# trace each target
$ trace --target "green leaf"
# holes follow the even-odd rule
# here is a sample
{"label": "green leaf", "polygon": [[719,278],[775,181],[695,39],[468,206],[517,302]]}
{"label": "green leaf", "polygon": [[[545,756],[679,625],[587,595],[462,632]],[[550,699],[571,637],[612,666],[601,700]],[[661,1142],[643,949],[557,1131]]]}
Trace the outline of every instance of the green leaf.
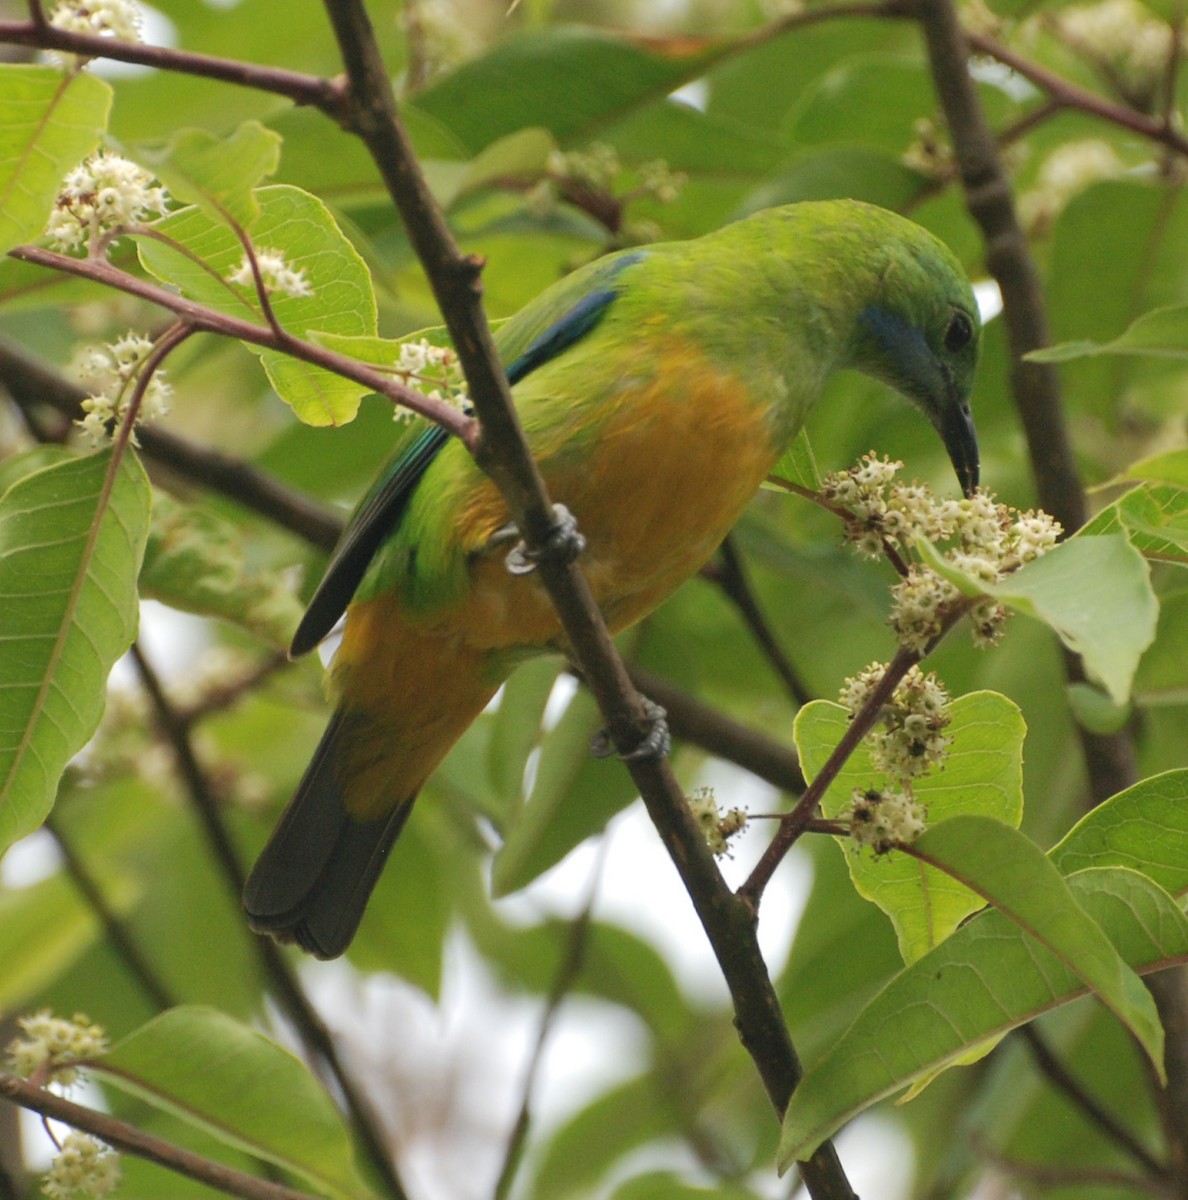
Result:
{"label": "green leaf", "polygon": [[1078,536],[1099,536],[1120,530],[1126,533],[1132,545],[1146,557],[1188,566],[1188,489],[1175,485],[1153,482],[1147,482],[1128,491],[1097,514],[1080,532]]}
{"label": "green leaf", "polygon": [[1082,656],[1089,674],[1101,682],[1117,705],[1126,702],[1141,655],[1154,640],[1159,605],[1151,586],[1148,564],[1126,538],[1116,535],[1076,536],[985,590],[1006,604],[1050,625],[1067,647]]}
{"label": "green leaf", "polygon": [[1139,480],[1169,484],[1188,489],[1188,450],[1176,450],[1142,459],[1132,464],[1124,473],[1125,477]]}
{"label": "green leaf", "polygon": [[113,94],[109,85],[86,71],[69,74],[52,67],[6,64],[0,67],[0,252],[42,236],[65,174],[96,149],[105,128]]}
{"label": "green leaf", "polygon": [[1102,355],[1139,355],[1188,360],[1188,305],[1174,305],[1153,310],[1137,318],[1121,335],[1109,342],[1101,343],[1086,339],[1071,341],[1029,353],[1025,357],[1034,362],[1063,362],[1078,358]]}
{"label": "green leaf", "polygon": [[1091,733],[1106,736],[1116,733],[1124,727],[1132,715],[1132,706],[1128,704],[1119,705],[1098,688],[1083,682],[1078,682],[1069,685],[1066,689],[1070,709],[1080,726]]}
{"label": "green leaf", "polygon": [[931,826],[913,844],[911,852],[963,882],[1046,947],[1081,978],[1135,1035],[1150,1057],[1156,1072],[1163,1072],[1163,1030],[1151,996],[1096,923],[1079,906],[1057,868],[1029,838],[1001,822],[973,815],[956,817]]}
{"label": "green leaf", "polygon": [[527,127],[494,141],[471,160],[461,180],[459,191],[463,193],[510,180],[535,180],[543,175],[548,165],[550,155],[558,149],[556,141],[546,129]]}
{"label": "green leaf", "polygon": [[111,451],[51,465],[19,480],[0,499],[0,637],[6,648],[0,659],[0,848],[38,827],[51,807],[62,770],[95,731],[103,710],[108,672],[135,636],[138,613],[135,582],[145,544],[150,500],[148,481],[134,454],[126,453],[108,496],[106,487]]}
{"label": "green leaf", "polygon": [[[975,813],[1017,826],[1022,816],[1022,752],[1026,726],[1016,705],[997,693],[986,691],[962,696],[950,705],[951,723],[946,732],[952,741],[943,770],[913,782],[913,796],[926,807],[930,824],[963,814]],[[984,904],[980,897],[945,874],[897,852],[876,858],[846,837],[840,840],[856,890],[884,910],[894,923],[904,961],[912,961],[950,935],[960,922]],[[793,733],[807,778],[814,778],[850,724],[846,709],[830,702],[815,701],[799,711]],[[825,816],[835,817],[850,805],[853,790],[885,785],[885,780],[871,766],[869,751],[861,745],[843,768],[821,802]]]}
{"label": "green leaf", "polygon": [[711,43],[690,52],[688,43],[675,42],[669,54],[662,42],[653,49],[624,37],[572,26],[527,33],[497,42],[485,55],[464,65],[425,88],[416,96],[416,106],[445,125],[474,154],[502,137],[530,127],[544,126],[557,138],[571,142],[596,136],[603,126],[648,103],[660,101],[681,84],[700,75],[718,48]]}
{"label": "green leaf", "polygon": [[[288,333],[307,339],[316,331],[352,336],[376,334],[376,304],[370,276],[365,264],[321,201],[297,188],[277,184],[257,190],[260,212],[251,229],[255,248],[280,250],[290,268],[303,270],[314,294],[307,296],[274,295],[271,299],[276,318]],[[184,294],[227,314],[265,324],[253,288],[230,284],[226,278],[242,264],[243,250],[233,231],[193,206],[166,217],[154,225],[155,232],[178,242],[188,254],[152,237],[137,240],[142,264],[156,277],[181,289]],[[274,388],[302,421],[314,425],[342,424],[352,419],[367,388],[285,354],[248,344],[248,348],[260,356]]]}
{"label": "green leaf", "polygon": [[116,1044],[92,1069],[103,1080],[213,1135],[219,1141],[296,1173],[329,1196],[344,1198],[372,1195],[356,1171],[350,1140],[339,1113],[324,1090],[294,1056],[269,1039],[211,1008],[187,1006],[168,1010]]}
{"label": "green leaf", "polygon": [[599,830],[637,795],[629,774],[618,764],[593,758],[589,750],[590,738],[602,724],[596,704],[586,691],[577,692],[556,727],[544,741],[532,791],[517,822],[507,831],[505,842],[495,855],[492,872],[492,891],[498,897],[526,885],[556,863],[583,840]]}
{"label": "green leaf", "polygon": [[140,578],[142,593],[182,611],[217,617],[239,625],[280,647],[287,646],[304,609],[288,582],[278,574],[246,570],[240,534],[234,526],[205,509],[178,504],[162,494],[157,499]]}
{"label": "green leaf", "polygon": [[1188,769],[1177,769],[1143,780],[1094,808],[1048,853],[1060,872],[1067,874],[1093,867],[1125,867],[1142,873],[1177,898],[1188,892]]}
{"label": "green leaf", "polygon": [[[782,1169],[807,1156],[827,1137],[863,1109],[1041,1013],[1085,994],[1084,983],[1061,960],[998,911],[989,909],[962,926],[953,936],[897,975],[868,1003],[854,1023],[805,1074],[786,1111],[779,1154]],[[1112,868],[1079,872],[1067,881],[1078,903],[1103,930],[1126,962],[1137,971],[1157,970],[1188,953],[1188,921],[1168,894],[1137,872]]]}
{"label": "green leaf", "polygon": [[254,190],[277,169],[280,158],[281,136],[256,121],[246,121],[226,138],[218,138],[202,129],[180,130],[163,150],[142,153],[139,157],[180,202],[195,205],[215,221],[233,221],[245,230],[249,228],[260,210]]}
{"label": "green leaf", "polygon": [[[821,477],[807,432],[802,429],[771,471],[770,476],[777,480],[785,481],[813,491],[820,491]],[[770,485],[779,489],[778,482]]]}

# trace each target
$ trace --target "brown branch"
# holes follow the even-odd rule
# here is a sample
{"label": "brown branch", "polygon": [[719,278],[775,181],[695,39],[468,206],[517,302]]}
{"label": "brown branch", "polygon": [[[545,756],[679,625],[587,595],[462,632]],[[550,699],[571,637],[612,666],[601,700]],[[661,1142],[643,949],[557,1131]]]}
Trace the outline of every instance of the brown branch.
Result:
{"label": "brown branch", "polygon": [[[987,265],[999,284],[1012,366],[1010,378],[1013,397],[1024,431],[1041,504],[1071,532],[1082,525],[1086,510],[1085,497],[1071,451],[1056,372],[1052,365],[1025,362],[1024,355],[1048,343],[1048,322],[1038,273],[1025,236],[1017,221],[1010,185],[986,123],[967,67],[968,49],[951,0],[917,0],[917,16],[925,35],[934,80],[953,138],[969,211],[981,228],[987,249]],[[1166,1045],[1167,1087],[1156,1092],[1164,1110],[1170,1157],[1183,1193],[1188,1196],[1188,1060],[1183,1033],[1188,1030],[1188,997],[1182,971],[1157,975],[1150,984],[1162,1022],[1169,1034]],[[1097,805],[1133,783],[1137,776],[1132,738],[1127,730],[1106,737],[1078,728],[1089,779],[1090,802]],[[979,37],[970,42],[1028,76],[1039,86],[1070,96],[1067,85]],[[1080,658],[1063,649],[1066,674],[1074,682],[1085,678]],[[1084,109],[1109,120],[1119,118],[1096,101]]]}
{"label": "brown branch", "polygon": [[155,1008],[160,1011],[173,1007],[177,1002],[162,979],[158,975],[155,968],[142,952],[124,923],[109,903],[102,889],[76,851],[71,841],[64,833],[55,816],[51,814],[43,824],[53,838],[63,859],[67,874],[103,927],[108,941]]}
{"label": "brown branch", "polygon": [[732,534],[724,540],[719,550],[720,562],[716,570],[708,571],[708,577],[716,583],[735,606],[795,705],[799,707],[808,703],[813,698],[774,633],[748,580]]}
{"label": "brown branch", "polygon": [[[332,551],[343,529],[343,518],[333,510],[292,489],[243,460],[193,443],[158,426],[146,425],[137,430],[143,456],[182,478],[219,493],[243,507],[260,514],[326,552]],[[85,390],[8,342],[0,338],[0,381],[16,404],[34,419],[42,406],[48,406],[73,421],[82,417],[81,401],[87,396]]]}
{"label": "brown branch", "polygon": [[1158,119],[1136,109],[1111,100],[1076,84],[1019,54],[989,35],[969,31],[965,36],[970,48],[995,59],[1035,85],[1061,107],[1075,109],[1123,128],[1166,147],[1181,155],[1188,155],[1188,139],[1168,119]]}
{"label": "brown branch", "polygon": [[0,43],[55,50],[85,58],[101,58],[192,75],[284,96],[298,105],[315,107],[335,118],[342,100],[339,84],[332,80],[291,71],[177,49],[119,40],[111,37],[70,32],[34,20],[26,21],[0,21]]}
{"label": "brown branch", "polygon": [[0,1095],[20,1106],[93,1135],[114,1148],[155,1163],[169,1170],[196,1180],[220,1191],[249,1200],[313,1200],[310,1195],[277,1183],[250,1175],[165,1141],[121,1120],[74,1103],[29,1082],[6,1073],[0,1073]]}
{"label": "brown branch", "polygon": [[[968,48],[951,0],[919,0],[916,13],[925,34],[934,82],[951,131],[968,209],[981,229],[987,250],[987,266],[1000,287],[1011,365],[1011,391],[1025,436],[1040,505],[1072,533],[1084,523],[1087,506],[1070,441],[1056,365],[1026,362],[1025,355],[1049,343],[1049,324],[1038,271],[1025,235],[1017,219],[1011,187],[967,68]],[[1100,802],[1134,782],[1133,746],[1126,732],[1104,737],[1079,729],[1094,802]],[[1066,671],[1073,682],[1085,679],[1081,660],[1065,652]]]}
{"label": "brown branch", "polygon": [[[556,519],[519,424],[480,303],[479,262],[461,256],[419,170],[397,113],[391,87],[362,0],[328,0],[327,7],[343,56],[349,82],[349,119],[377,164],[430,281],[464,371],[482,430],[473,452],[479,464],[496,483],[531,551],[539,551],[556,531]],[[716,954],[733,999],[741,1040],[754,1060],[776,1111],[782,1113],[802,1072],[757,942],[754,911],[727,888],[666,762],[636,760],[627,764],[651,817],[682,878]],[[615,650],[584,576],[575,564],[544,555],[537,571],[557,610],[571,650],[603,714],[615,746],[624,754],[636,749],[649,726],[644,706]],[[814,1200],[851,1200],[854,1194],[828,1141],[801,1170]]]}
{"label": "brown branch", "polygon": [[670,732],[674,738],[689,742],[717,757],[740,766],[781,791],[799,794],[805,789],[805,782],[796,753],[783,744],[740,722],[736,721],[663,678],[632,663],[628,668],[633,682],[640,692],[665,709]]}
{"label": "brown branch", "polygon": [[274,328],[223,313],[126,272],[103,260],[75,258],[33,245],[21,245],[9,251],[11,257],[99,283],[154,304],[174,313],[192,331],[213,333],[277,351],[349,379],[435,422],[472,449],[476,434],[474,421],[445,402],[433,400],[408,388],[380,370],[342,354]]}
{"label": "brown branch", "polygon": [[1029,1023],[1019,1029],[1018,1034],[1026,1043],[1039,1069],[1051,1084],[1065,1095],[1086,1117],[1100,1128],[1106,1136],[1133,1158],[1153,1178],[1167,1178],[1169,1169],[1151,1154],[1067,1069],[1033,1025]]}
{"label": "brown branch", "polygon": [[[324,1064],[341,1093],[370,1161],[395,1200],[407,1197],[372,1109],[342,1063],[332,1037],[301,988],[277,944],[267,937],[253,938],[265,976],[301,1038],[315,1058]],[[210,847],[233,895],[237,898],[242,894],[245,876],[237,854],[223,822],[215,793],[196,755],[188,727],[167,696],[157,674],[137,643],[132,643],[131,652],[161,728],[173,750],[177,765]]]}
{"label": "brown branch", "polygon": [[852,753],[880,718],[884,707],[908,671],[921,660],[922,654],[901,647],[861,708],[853,717],[839,742],[793,809],[781,819],[780,828],[747,879],[738,890],[738,894],[756,907],[764,890],[779,864],[816,815],[822,797]]}

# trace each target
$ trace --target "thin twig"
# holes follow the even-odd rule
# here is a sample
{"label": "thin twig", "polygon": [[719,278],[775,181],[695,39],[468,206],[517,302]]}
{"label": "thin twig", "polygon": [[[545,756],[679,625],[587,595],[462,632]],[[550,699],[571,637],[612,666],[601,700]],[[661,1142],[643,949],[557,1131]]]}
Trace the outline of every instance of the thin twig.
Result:
{"label": "thin twig", "polygon": [[93,1135],[114,1148],[155,1163],[169,1170],[196,1180],[220,1191],[249,1200],[314,1200],[309,1194],[240,1171],[165,1141],[123,1121],[72,1102],[27,1081],[5,1073],[0,1073],[0,1095],[20,1106]]}
{"label": "thin twig", "polygon": [[[309,1051],[324,1064],[341,1091],[355,1127],[371,1161],[395,1200],[402,1200],[406,1195],[372,1109],[340,1060],[333,1038],[302,990],[278,946],[269,938],[254,938],[253,943],[257,949],[265,976]],[[130,650],[162,730],[173,749],[177,765],[211,848],[233,896],[241,896],[246,876],[221,817],[214,791],[195,754],[189,729],[172,704],[153,668],[137,643]]]}
{"label": "thin twig", "polygon": [[634,664],[629,664],[629,671],[633,682],[640,692],[665,709],[670,732],[675,739],[687,741],[717,757],[740,766],[780,790],[798,794],[804,790],[805,783],[796,754],[783,744],[732,718],[661,677]]}
{"label": "thin twig", "polygon": [[1157,1159],[1072,1075],[1032,1024],[1028,1022],[1019,1029],[1018,1034],[1024,1040],[1043,1075],[1114,1142],[1141,1165],[1154,1178],[1166,1178],[1169,1173],[1167,1165]]}
{"label": "thin twig", "polygon": [[537,1036],[525,1073],[521,1091],[521,1102],[507,1142],[503,1161],[493,1193],[493,1200],[505,1200],[510,1195],[530,1128],[532,1100],[549,1038],[563,1002],[573,989],[579,977],[586,957],[593,911],[604,866],[607,840],[603,837],[588,885],[586,896],[578,913],[568,925],[562,958],[553,980],[538,1027]]}
{"label": "thin twig", "polygon": [[83,58],[102,58],[197,76],[284,96],[299,105],[315,107],[334,117],[342,99],[337,82],[326,78],[178,49],[118,40],[110,37],[69,32],[34,19],[29,21],[0,21],[0,43],[23,45],[73,54]]}
{"label": "thin twig", "polygon": [[794,808],[781,821],[780,828],[747,879],[738,890],[738,895],[757,907],[763,892],[779,864],[816,815],[822,797],[850,756],[879,719],[885,706],[895,689],[910,669],[919,662],[922,656],[919,652],[900,648],[861,708],[851,721],[842,737],[816,776],[806,789]]}
{"label": "thin twig", "polygon": [[970,31],[964,35],[970,49],[995,59],[1035,85],[1061,107],[1075,109],[1123,128],[1167,147],[1178,154],[1188,155],[1188,139],[1169,121],[1152,117],[1134,108],[1118,103],[1080,86],[1018,53],[989,35]]}
{"label": "thin twig", "polygon": [[[327,9],[341,49],[349,81],[351,126],[365,142],[404,221],[412,243],[429,278],[461,362],[482,429],[473,451],[480,465],[496,483],[530,549],[539,550],[555,531],[556,518],[520,427],[480,303],[477,260],[462,258],[423,178],[397,114],[391,86],[362,0],[328,0]],[[679,871],[716,954],[733,999],[741,1041],[754,1060],[776,1112],[782,1113],[802,1072],[757,942],[754,912],[726,887],[667,762],[634,760],[627,764],[658,832]],[[618,655],[582,573],[575,565],[544,556],[536,569],[557,610],[571,650],[607,722],[611,738],[622,754],[637,748],[649,726],[646,710]],[[813,1200],[851,1200],[853,1194],[831,1143],[826,1141],[802,1170]]]}
{"label": "thin twig", "polygon": [[379,369],[282,330],[275,329],[220,312],[146,280],[138,278],[105,261],[75,258],[33,245],[21,245],[9,251],[11,257],[99,283],[155,304],[177,315],[192,331],[209,332],[279,351],[353,381],[433,421],[472,448],[476,434],[474,421],[445,402],[433,400],[408,388]]}
{"label": "thin twig", "polygon": [[727,536],[720,548],[720,568],[710,576],[737,609],[794,703],[800,708],[810,702],[812,696],[776,637],[748,580],[733,536]]}
{"label": "thin twig", "polygon": [[77,853],[69,837],[65,834],[55,816],[51,814],[44,822],[44,826],[54,839],[61,854],[68,875],[104,928],[108,942],[156,1009],[162,1011],[174,1006],[177,1002],[151,962],[143,954],[123,921],[108,902],[103,890]]}

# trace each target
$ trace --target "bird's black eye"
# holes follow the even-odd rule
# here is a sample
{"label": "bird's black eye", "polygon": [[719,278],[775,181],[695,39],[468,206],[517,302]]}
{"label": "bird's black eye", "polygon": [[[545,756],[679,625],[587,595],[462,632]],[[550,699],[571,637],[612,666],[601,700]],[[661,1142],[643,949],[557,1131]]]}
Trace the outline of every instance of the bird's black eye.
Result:
{"label": "bird's black eye", "polygon": [[944,336],[944,348],[951,353],[958,353],[969,344],[973,336],[973,324],[969,317],[963,312],[957,311],[952,317],[946,329]]}

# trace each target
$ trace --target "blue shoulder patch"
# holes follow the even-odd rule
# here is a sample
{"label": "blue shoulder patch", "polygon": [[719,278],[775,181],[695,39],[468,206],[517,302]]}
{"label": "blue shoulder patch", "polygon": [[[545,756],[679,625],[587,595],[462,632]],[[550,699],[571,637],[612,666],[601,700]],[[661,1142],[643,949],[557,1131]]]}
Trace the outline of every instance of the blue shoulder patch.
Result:
{"label": "blue shoulder patch", "polygon": [[[617,288],[606,286],[587,294],[564,315],[534,340],[523,353],[506,366],[507,379],[514,385],[540,366],[556,357],[595,328],[619,293]],[[647,256],[643,250],[620,257],[608,273],[608,281],[613,280],[622,270],[643,260]]]}

